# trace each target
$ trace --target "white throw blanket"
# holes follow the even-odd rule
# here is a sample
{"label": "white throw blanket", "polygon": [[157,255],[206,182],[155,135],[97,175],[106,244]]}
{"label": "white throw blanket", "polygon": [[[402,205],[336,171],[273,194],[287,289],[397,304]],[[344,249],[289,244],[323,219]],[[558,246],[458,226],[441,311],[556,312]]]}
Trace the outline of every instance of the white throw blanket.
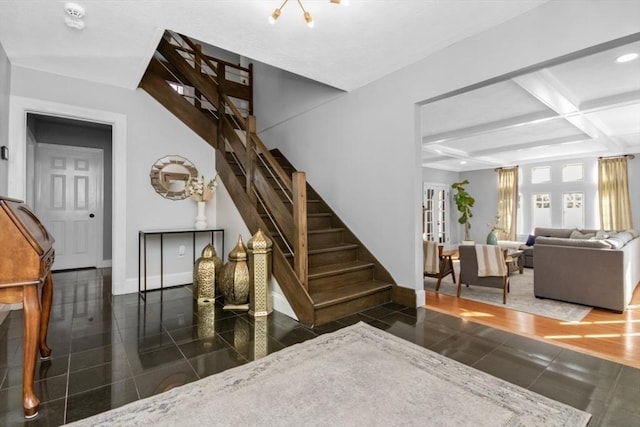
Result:
{"label": "white throw blanket", "polygon": [[428,274],[435,274],[439,273],[439,269],[438,244],[434,241],[427,241],[423,241],[424,261],[424,272]]}
{"label": "white throw blanket", "polygon": [[502,249],[498,246],[492,245],[475,245],[478,268],[478,277],[499,276],[507,276],[507,268]]}

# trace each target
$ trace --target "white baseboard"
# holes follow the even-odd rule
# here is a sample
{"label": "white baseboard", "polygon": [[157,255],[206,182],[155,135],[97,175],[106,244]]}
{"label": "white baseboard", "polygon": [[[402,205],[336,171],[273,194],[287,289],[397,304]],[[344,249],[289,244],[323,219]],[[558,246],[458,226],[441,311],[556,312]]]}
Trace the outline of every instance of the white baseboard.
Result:
{"label": "white baseboard", "polygon": [[[189,271],[180,273],[166,274],[163,276],[162,287],[166,288],[179,285],[191,284],[193,281],[193,273]],[[127,279],[124,287],[119,287],[120,292],[118,294],[138,293],[138,277]],[[152,276],[147,276],[146,285],[146,289],[147,291],[161,288],[161,284],[160,275],[156,275]],[[142,278],[140,285],[141,289],[144,289],[144,278]]]}

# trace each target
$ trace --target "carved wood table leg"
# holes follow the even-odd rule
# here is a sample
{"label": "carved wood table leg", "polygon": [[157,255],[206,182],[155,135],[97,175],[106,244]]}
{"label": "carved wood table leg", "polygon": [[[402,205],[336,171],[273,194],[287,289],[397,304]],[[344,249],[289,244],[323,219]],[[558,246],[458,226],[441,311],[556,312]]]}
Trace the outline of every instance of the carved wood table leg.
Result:
{"label": "carved wood table leg", "polygon": [[24,327],[23,350],[23,405],[24,413],[26,418],[32,418],[37,415],[39,407],[39,399],[35,396],[34,389],[34,379],[37,349],[40,332],[40,302],[38,296],[38,285],[24,285],[23,303],[24,309]]}
{"label": "carved wood table leg", "polygon": [[48,347],[46,342],[52,301],[53,287],[53,282],[51,273],[49,271],[44,281],[41,300],[42,300],[40,324],[39,344],[40,356],[42,360],[46,360],[50,357],[52,350]]}

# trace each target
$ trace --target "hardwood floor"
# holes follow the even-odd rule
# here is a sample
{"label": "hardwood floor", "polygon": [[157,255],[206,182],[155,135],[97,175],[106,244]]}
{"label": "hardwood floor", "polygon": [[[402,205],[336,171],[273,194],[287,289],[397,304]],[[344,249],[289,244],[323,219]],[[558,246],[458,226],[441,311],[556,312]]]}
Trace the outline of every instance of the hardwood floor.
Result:
{"label": "hardwood floor", "polygon": [[478,323],[544,341],[640,369],[640,286],[638,286],[629,307],[622,314],[600,309],[593,309],[581,322],[573,323],[539,316],[433,292],[427,291],[425,308],[449,314]]}

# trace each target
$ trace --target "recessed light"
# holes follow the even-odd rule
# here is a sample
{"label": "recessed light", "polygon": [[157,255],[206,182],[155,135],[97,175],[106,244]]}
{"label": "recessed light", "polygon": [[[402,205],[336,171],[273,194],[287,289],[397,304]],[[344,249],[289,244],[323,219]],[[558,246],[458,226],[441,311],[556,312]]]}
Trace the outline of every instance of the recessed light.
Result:
{"label": "recessed light", "polygon": [[467,164],[467,161],[463,161],[465,160],[461,161],[460,162],[461,165]]}
{"label": "recessed light", "polygon": [[632,61],[638,58],[639,54],[637,53],[628,53],[630,54],[626,54],[622,55],[617,58],[616,57],[616,62],[620,63],[624,63]]}

